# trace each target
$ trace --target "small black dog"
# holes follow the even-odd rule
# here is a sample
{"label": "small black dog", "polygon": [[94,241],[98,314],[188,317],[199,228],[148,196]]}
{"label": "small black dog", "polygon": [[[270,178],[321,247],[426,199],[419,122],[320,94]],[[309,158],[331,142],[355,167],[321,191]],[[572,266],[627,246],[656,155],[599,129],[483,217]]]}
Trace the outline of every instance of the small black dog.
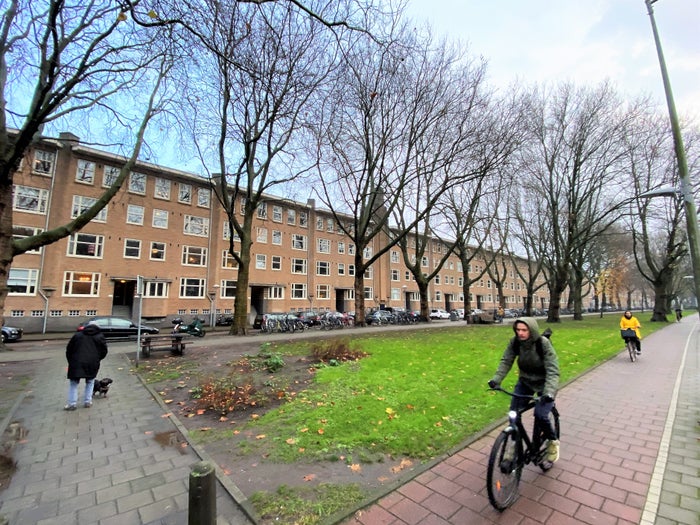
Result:
{"label": "small black dog", "polygon": [[114,381],[110,378],[105,378],[98,380],[97,378],[94,383],[93,397],[97,396],[99,393],[102,397],[106,397],[110,387],[109,385]]}

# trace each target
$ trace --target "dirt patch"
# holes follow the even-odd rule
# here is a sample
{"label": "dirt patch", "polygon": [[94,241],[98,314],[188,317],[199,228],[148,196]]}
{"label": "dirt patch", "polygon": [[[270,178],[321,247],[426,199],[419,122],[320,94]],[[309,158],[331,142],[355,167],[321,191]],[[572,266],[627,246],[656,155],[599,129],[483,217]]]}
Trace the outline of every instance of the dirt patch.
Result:
{"label": "dirt patch", "polygon": [[[26,391],[28,385],[34,376],[37,368],[42,361],[37,360],[0,363],[0,422],[4,422],[19,396]],[[16,463],[14,459],[12,450],[17,443],[26,438],[26,431],[17,421],[9,421],[6,428],[0,430],[2,434],[0,438],[0,492],[7,488],[14,472]]]}
{"label": "dirt patch", "polygon": [[[189,352],[182,357],[163,354],[159,357],[141,361],[139,372],[160,396],[180,422],[191,432],[203,435],[205,442],[201,445],[247,497],[258,491],[275,492],[282,484],[288,487],[313,485],[318,483],[359,484],[368,492],[373,492],[382,486],[393,482],[415,468],[414,463],[406,458],[378,457],[373,463],[349,463],[343,456],[326,461],[288,464],[277,463],[269,459],[264,440],[258,440],[254,422],[262,414],[279,406],[304,389],[313,388],[316,372],[314,359],[309,355],[282,356],[285,365],[271,372],[264,366],[265,358],[257,357],[263,349],[274,354],[275,347],[263,347],[259,342],[226,348],[198,346],[196,352]],[[238,393],[227,398],[217,391],[216,387],[229,388],[235,384]],[[228,402],[237,406],[233,411],[212,409],[212,404],[226,407]],[[212,384],[215,388],[202,389],[202,384]],[[225,434],[225,439],[216,438]]]}

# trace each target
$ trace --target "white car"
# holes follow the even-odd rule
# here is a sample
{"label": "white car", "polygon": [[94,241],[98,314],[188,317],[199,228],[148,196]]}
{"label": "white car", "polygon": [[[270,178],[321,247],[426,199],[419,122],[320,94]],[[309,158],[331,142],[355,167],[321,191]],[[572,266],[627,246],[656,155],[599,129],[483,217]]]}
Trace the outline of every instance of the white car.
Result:
{"label": "white car", "polygon": [[446,311],[443,309],[438,309],[431,309],[430,316],[431,319],[448,319],[450,318],[450,314]]}

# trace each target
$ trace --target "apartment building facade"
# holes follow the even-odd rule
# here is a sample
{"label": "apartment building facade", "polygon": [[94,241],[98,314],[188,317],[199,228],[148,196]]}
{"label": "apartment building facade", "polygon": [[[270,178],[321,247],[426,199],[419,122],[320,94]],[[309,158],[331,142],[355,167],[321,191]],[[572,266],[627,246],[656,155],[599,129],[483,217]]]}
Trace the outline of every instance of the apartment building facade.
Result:
{"label": "apartment building facade", "polygon": [[[94,315],[116,315],[166,327],[177,316],[213,319],[216,314],[231,314],[237,286],[237,267],[229,250],[229,230],[226,216],[207,179],[186,172],[140,162],[105,209],[79,232],[55,243],[15,257],[8,281],[9,291],[5,306],[6,322],[30,332],[73,330],[79,323]],[[314,200],[303,203],[271,196],[256,211],[250,283],[247,293],[250,322],[258,312],[305,311],[354,311],[355,247],[328,210],[317,209]],[[45,138],[28,153],[14,178],[13,199],[14,236],[23,237],[64,224],[92,205],[113,182],[126,158],[82,145],[78,136],[63,132],[57,139]],[[366,308],[383,307],[419,308],[418,288],[395,247],[373,264],[363,277]],[[463,306],[461,262],[453,254],[430,286],[430,307],[449,309]],[[487,274],[471,286],[472,306],[487,309],[497,308],[499,297]],[[512,269],[506,281],[506,306],[522,307],[526,291]],[[433,239],[429,254],[422,262],[428,272],[442,256],[446,247],[440,239]],[[235,203],[237,213],[242,213],[245,200]],[[367,252],[380,249],[378,237]],[[470,275],[483,270],[476,261]]]}

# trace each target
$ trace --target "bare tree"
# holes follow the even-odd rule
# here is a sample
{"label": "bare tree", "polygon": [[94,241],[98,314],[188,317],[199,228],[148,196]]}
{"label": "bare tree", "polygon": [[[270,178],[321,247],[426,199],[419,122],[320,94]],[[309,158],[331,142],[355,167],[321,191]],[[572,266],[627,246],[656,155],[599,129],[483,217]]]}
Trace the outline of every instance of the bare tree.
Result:
{"label": "bare tree", "polygon": [[539,199],[544,206],[544,213],[538,220],[548,222],[551,238],[544,256],[550,298],[548,322],[559,322],[562,294],[573,282],[573,288],[568,291],[574,296],[575,319],[581,319],[582,291],[585,274],[582,269],[587,244],[619,219],[624,201],[612,188],[620,187],[622,140],[627,123],[633,115],[633,110],[620,111],[620,101],[608,85],[603,84],[594,89],[575,89],[572,85],[563,84],[551,93],[542,92],[533,97],[532,114],[528,119],[532,141],[523,158],[522,170],[533,180],[529,187],[532,199]]}
{"label": "bare tree", "polygon": [[[132,5],[102,1],[76,5],[57,0],[38,2],[9,0],[0,20],[0,307],[4,311],[9,271],[14,257],[29,250],[52,243],[77,231],[90,221],[114,196],[139,156],[148,124],[160,110],[168,96],[167,80],[174,55],[171,23],[157,22],[147,29],[137,22],[138,18],[152,19]],[[111,146],[126,153],[128,159],[115,183],[88,209],[66,224],[45,232],[13,241],[13,177],[25,157],[47,128],[53,129],[77,118],[110,123],[113,133],[131,137]],[[137,110],[123,104],[124,96],[141,103]]]}

